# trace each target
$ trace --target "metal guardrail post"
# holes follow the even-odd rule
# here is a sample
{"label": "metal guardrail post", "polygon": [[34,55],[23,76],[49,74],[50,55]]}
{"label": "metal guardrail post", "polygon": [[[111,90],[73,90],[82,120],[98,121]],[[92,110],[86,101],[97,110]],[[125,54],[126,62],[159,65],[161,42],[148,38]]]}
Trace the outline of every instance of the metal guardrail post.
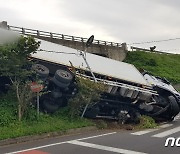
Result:
{"label": "metal guardrail post", "polygon": [[25,30],[26,29],[22,28],[22,34],[25,34]]}
{"label": "metal guardrail post", "polygon": [[53,35],[50,31],[50,38],[53,38]]}
{"label": "metal guardrail post", "polygon": [[64,40],[64,35],[62,33],[62,40]]}
{"label": "metal guardrail post", "polygon": [[37,32],[37,36],[40,36],[40,33],[38,29]]}

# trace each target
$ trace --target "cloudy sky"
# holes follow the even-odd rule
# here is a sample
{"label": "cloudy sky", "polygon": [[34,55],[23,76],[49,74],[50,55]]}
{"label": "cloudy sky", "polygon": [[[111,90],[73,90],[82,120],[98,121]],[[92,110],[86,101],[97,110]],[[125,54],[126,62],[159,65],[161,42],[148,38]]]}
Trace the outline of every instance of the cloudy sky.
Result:
{"label": "cloudy sky", "polygon": [[163,40],[178,38],[179,39],[168,41],[140,44],[133,44],[133,46],[148,48],[155,45],[158,50],[163,50],[167,52],[173,52],[180,53],[180,0],[0,0],[0,21],[7,21],[9,25],[17,26],[48,31],[83,37],[88,37],[93,34],[96,39],[116,42],[120,43],[125,42],[128,44],[143,42]]}

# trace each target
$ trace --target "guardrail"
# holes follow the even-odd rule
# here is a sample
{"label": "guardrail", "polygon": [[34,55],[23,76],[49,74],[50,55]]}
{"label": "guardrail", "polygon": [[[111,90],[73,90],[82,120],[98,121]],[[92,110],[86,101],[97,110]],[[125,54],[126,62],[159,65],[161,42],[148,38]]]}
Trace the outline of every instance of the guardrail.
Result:
{"label": "guardrail", "polygon": [[[21,34],[28,35],[45,37],[57,39],[73,41],[85,43],[86,42],[88,38],[79,37],[67,35],[55,33],[44,31],[37,30],[26,28],[19,27],[13,26],[9,26],[8,24],[8,29],[13,30],[11,31],[15,31]],[[122,44],[120,43],[111,42],[99,40],[95,40],[94,39],[93,44],[109,46],[118,47],[122,47]]]}
{"label": "guardrail", "polygon": [[130,46],[132,47],[130,47],[132,51],[142,51],[155,53],[166,54],[172,54],[174,53],[162,52],[164,51],[153,50],[153,51],[149,49],[142,48],[136,47]]}

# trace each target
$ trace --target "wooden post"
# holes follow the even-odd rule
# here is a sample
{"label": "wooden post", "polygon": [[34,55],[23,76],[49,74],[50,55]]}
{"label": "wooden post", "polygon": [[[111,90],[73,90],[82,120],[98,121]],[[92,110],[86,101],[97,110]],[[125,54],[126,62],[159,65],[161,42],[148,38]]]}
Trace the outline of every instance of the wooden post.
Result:
{"label": "wooden post", "polygon": [[39,92],[37,92],[37,119],[39,119]]}

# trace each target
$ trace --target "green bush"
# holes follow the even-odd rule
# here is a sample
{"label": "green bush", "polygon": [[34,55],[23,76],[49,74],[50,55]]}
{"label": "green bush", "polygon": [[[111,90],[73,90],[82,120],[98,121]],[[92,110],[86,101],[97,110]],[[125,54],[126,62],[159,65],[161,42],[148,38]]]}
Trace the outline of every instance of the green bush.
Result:
{"label": "green bush", "polygon": [[12,96],[8,94],[8,96],[7,97],[3,96],[0,97],[0,126],[7,126],[13,123],[17,120],[16,113],[17,115],[16,105],[15,101],[11,100],[15,98],[11,97]]}
{"label": "green bush", "polygon": [[68,104],[69,108],[69,113],[72,118],[75,117],[81,113],[83,109],[87,104],[89,105],[94,103],[98,101],[100,98],[101,93],[105,91],[105,85],[101,84],[102,83],[97,83],[88,79],[85,79],[80,77],[76,77],[78,92],[73,98],[69,100]]}
{"label": "green bush", "polygon": [[158,126],[154,119],[151,117],[143,115],[143,116],[140,117],[140,122],[138,126],[138,128],[143,128],[141,129],[150,128],[156,128]]}
{"label": "green bush", "polygon": [[99,129],[106,129],[108,127],[107,123],[103,120],[98,120],[96,123],[96,127]]}
{"label": "green bush", "polygon": [[15,117],[13,112],[11,111],[12,110],[4,107],[0,109],[0,126],[7,126],[11,124],[12,122],[13,124],[15,120],[16,122],[16,117]]}

